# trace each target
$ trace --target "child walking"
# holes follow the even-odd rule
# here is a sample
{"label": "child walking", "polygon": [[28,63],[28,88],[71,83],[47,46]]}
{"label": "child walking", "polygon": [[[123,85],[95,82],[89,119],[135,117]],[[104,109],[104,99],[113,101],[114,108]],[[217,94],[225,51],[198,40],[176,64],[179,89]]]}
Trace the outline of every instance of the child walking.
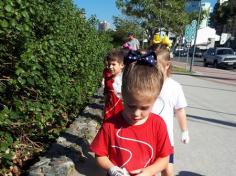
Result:
{"label": "child walking", "polygon": [[104,120],[108,118],[121,111],[123,108],[122,100],[120,99],[121,91],[121,87],[122,71],[124,66],[123,61],[123,54],[121,50],[115,49],[114,49],[107,55],[106,59],[107,65],[104,70],[103,72],[104,84],[104,95],[105,99],[104,116]]}
{"label": "child walking", "polygon": [[[157,53],[158,67],[163,71],[164,77],[164,83],[161,91],[160,96],[164,102],[164,107],[161,113],[160,114],[158,105],[159,107],[158,101],[156,101],[153,107],[152,112],[158,114],[163,118],[166,123],[172,147],[174,147],[173,123],[173,118],[175,115],[177,119],[182,133],[181,141],[185,144],[189,142],[189,137],[187,125],[187,121],[186,117],[185,108],[187,104],[181,85],[170,77],[171,73],[171,62],[170,53],[168,49],[164,47],[164,48],[158,50]],[[170,157],[169,163],[167,167],[162,172],[162,176],[173,176],[174,174],[173,167],[174,159],[174,155],[173,153]]]}
{"label": "child walking", "polygon": [[129,175],[144,176],[152,176],[163,170],[167,165],[169,159],[169,155],[173,152],[168,135],[165,123],[162,118],[150,112],[156,99],[159,95],[163,82],[163,74],[156,66],[156,57],[155,53],[147,54],[143,56],[132,55],[132,53],[127,56],[126,65],[123,73],[122,84],[122,97],[124,106],[124,110],[106,120],[103,124],[90,147],[91,151],[95,153],[96,159],[99,166],[107,171],[109,176],[124,176]]}

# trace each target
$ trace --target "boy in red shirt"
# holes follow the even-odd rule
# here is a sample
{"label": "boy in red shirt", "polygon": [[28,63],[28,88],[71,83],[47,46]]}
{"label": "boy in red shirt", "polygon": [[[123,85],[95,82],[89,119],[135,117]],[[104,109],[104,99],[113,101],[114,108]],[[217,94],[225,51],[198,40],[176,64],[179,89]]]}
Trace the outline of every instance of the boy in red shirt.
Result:
{"label": "boy in red shirt", "polygon": [[156,57],[155,53],[150,53],[143,56],[132,55],[132,53],[127,56],[126,61],[127,65],[125,67],[122,80],[122,94],[124,106],[124,110],[121,112],[110,118],[105,121],[91,145],[90,148],[96,155],[96,159],[100,167],[106,170],[110,176],[122,176],[133,175],[142,176],[147,175],[152,176],[163,170],[167,165],[169,157],[173,152],[169,139],[165,123],[160,116],[151,113],[151,110],[154,103],[160,92],[163,82],[163,76],[160,70],[155,66],[156,62]]}
{"label": "boy in red shirt", "polygon": [[106,58],[107,66],[104,70],[103,72],[104,82],[104,95],[105,99],[104,116],[104,120],[105,120],[110,117],[113,116],[122,110],[123,110],[123,106],[122,101],[120,98],[121,91],[121,87],[122,71],[124,66],[123,61],[123,54],[121,50],[115,49],[108,54]]}

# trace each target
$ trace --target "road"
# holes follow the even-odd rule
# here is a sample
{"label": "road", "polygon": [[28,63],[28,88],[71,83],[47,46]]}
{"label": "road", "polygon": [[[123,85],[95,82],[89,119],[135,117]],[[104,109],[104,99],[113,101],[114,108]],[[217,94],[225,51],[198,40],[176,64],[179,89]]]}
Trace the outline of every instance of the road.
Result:
{"label": "road", "polygon": [[[174,61],[181,62],[186,63],[184,64],[188,63],[188,67],[189,67],[192,57],[186,58],[188,57],[180,57],[176,56],[178,57],[174,57]],[[194,60],[194,64],[192,65],[197,66],[204,67],[203,62],[203,58],[201,57],[195,57]],[[236,68],[232,69],[234,68],[226,68],[228,69],[224,69],[226,70],[234,72],[236,72]],[[209,68],[213,67],[209,65]]]}

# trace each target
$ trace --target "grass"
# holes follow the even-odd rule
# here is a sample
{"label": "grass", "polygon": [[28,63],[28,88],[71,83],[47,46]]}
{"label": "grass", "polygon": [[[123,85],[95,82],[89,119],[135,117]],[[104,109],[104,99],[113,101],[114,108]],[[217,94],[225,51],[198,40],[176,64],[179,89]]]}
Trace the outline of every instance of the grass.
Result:
{"label": "grass", "polygon": [[173,66],[172,71],[174,73],[178,73],[187,74],[191,74],[194,73],[187,70],[184,68]]}

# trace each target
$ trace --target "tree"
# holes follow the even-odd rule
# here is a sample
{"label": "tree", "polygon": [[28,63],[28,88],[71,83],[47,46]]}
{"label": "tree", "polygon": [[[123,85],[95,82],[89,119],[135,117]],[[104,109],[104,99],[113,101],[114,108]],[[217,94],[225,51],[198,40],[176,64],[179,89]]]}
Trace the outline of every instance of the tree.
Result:
{"label": "tree", "polygon": [[138,38],[140,41],[143,37],[143,28],[141,27],[140,20],[136,19],[138,18],[126,17],[113,17],[114,19],[114,24],[116,28],[116,31],[111,32],[113,40],[113,44],[116,46],[120,46],[125,42],[127,41],[127,37],[129,32],[131,32],[135,34],[136,38]]}
{"label": "tree", "polygon": [[220,3],[216,3],[215,7],[214,8],[212,15],[211,13],[210,22],[211,26],[215,27],[220,26],[223,28],[224,25],[229,24],[231,23],[233,19],[236,14],[236,1],[234,0],[228,0],[230,1],[225,1],[224,3],[220,5]]}
{"label": "tree", "polygon": [[184,0],[177,0],[179,1],[171,0],[120,0],[116,0],[116,4],[118,8],[122,11],[122,13],[128,16],[133,16],[141,20],[141,25],[145,30],[149,39],[156,33],[162,31],[160,30],[164,30],[167,32],[171,32],[177,34],[175,35],[179,35],[183,33],[184,26],[189,22],[189,20],[187,12],[185,12],[185,5],[186,1]]}

